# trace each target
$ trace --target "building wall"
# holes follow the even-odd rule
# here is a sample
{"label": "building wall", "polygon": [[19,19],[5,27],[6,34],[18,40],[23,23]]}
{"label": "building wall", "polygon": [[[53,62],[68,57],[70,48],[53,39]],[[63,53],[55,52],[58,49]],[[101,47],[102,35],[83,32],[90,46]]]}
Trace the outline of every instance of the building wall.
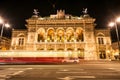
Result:
{"label": "building wall", "polygon": [[[95,22],[94,24],[95,19],[86,14],[80,17],[69,16],[69,17],[64,14],[64,11],[59,13],[60,12],[58,11],[56,16],[55,14],[53,18],[49,17],[47,18],[37,16],[39,15],[34,15],[30,18],[26,20],[27,24],[26,23],[27,30],[13,30],[12,41],[12,45],[11,49],[14,50],[19,50],[38,51],[55,51],[60,51],[64,52],[67,51],[74,54],[74,52],[77,52],[79,58],[83,58],[87,60],[93,60],[102,59],[104,58],[100,58],[100,53],[99,55],[100,50],[101,50],[105,51],[105,56],[109,56],[108,55],[106,52],[110,50],[111,48],[111,42],[109,32],[107,29],[103,30],[95,30]],[[105,43],[101,45],[98,44],[99,33],[103,34],[104,41]],[[106,60],[109,57],[105,57]],[[59,17],[57,17],[58,15],[59,14]],[[70,55],[72,55],[71,53]],[[61,14],[63,15],[60,15]]]}
{"label": "building wall", "polygon": [[[19,30],[21,29],[17,30],[13,29],[15,30],[12,30],[12,39],[11,46],[11,50],[26,50],[26,46],[27,38],[27,30]],[[22,43],[20,42],[22,42],[21,38],[25,39],[24,40],[23,45],[21,45]]]}
{"label": "building wall", "polygon": [[104,59],[105,58],[110,59],[108,58],[113,58],[112,51],[111,43],[110,30],[108,29],[98,29],[100,30],[95,30],[96,41],[96,45],[98,56],[99,57],[101,58],[99,59]]}
{"label": "building wall", "polygon": [[9,50],[10,48],[11,43],[10,45],[11,41],[11,40],[5,37],[0,37],[0,50]]}
{"label": "building wall", "polygon": [[[119,51],[118,46],[118,42],[113,42],[112,45],[112,49],[113,47],[112,53],[114,57],[115,60],[115,56],[119,56]],[[119,43],[120,43],[120,42],[119,41]]]}

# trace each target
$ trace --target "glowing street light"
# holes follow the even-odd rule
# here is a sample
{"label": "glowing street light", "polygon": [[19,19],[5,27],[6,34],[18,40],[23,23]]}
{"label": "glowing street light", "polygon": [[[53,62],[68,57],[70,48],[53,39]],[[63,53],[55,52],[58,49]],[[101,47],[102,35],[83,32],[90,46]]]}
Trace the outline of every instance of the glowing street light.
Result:
{"label": "glowing street light", "polygon": [[110,28],[111,27],[115,26],[115,24],[116,23],[112,22],[110,23],[109,24]]}
{"label": "glowing street light", "polygon": [[2,24],[1,34],[0,35],[2,39],[3,32],[3,28],[6,27],[7,27],[7,28],[11,26],[7,23],[4,23],[3,19],[0,17],[0,24]]}
{"label": "glowing street light", "polygon": [[113,22],[109,23],[110,28],[111,27],[115,27],[116,31],[117,38],[118,46],[119,56],[119,60],[120,58],[120,49],[119,36],[118,29],[117,22],[120,22],[120,17],[119,17]]}
{"label": "glowing street light", "polygon": [[3,24],[3,21],[0,17],[0,24]]}
{"label": "glowing street light", "polygon": [[116,22],[120,22],[120,17],[116,19]]}

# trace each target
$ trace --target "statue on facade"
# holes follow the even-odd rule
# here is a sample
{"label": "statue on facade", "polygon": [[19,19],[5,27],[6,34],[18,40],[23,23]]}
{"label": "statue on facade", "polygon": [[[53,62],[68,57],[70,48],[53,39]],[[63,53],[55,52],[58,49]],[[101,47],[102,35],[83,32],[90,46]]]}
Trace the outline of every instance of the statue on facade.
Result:
{"label": "statue on facade", "polygon": [[87,8],[83,8],[83,12],[82,10],[83,14],[87,14],[88,12]]}
{"label": "statue on facade", "polygon": [[33,11],[34,15],[37,15],[38,17],[38,12],[39,14],[38,9],[34,9],[34,13]]}
{"label": "statue on facade", "polygon": [[90,17],[88,13],[88,9],[87,8],[83,8],[83,12],[82,10],[83,16],[85,18],[89,18]]}

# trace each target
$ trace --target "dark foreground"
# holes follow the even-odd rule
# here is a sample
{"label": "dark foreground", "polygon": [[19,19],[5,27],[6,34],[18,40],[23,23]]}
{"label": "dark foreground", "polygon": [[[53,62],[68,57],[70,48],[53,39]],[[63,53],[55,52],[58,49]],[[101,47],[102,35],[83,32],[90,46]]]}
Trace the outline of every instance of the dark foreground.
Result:
{"label": "dark foreground", "polygon": [[77,64],[51,64],[53,65],[48,64],[42,65],[44,64],[31,65],[33,64],[29,65],[0,65],[0,80],[120,80],[120,62],[118,61],[85,61],[81,62]]}

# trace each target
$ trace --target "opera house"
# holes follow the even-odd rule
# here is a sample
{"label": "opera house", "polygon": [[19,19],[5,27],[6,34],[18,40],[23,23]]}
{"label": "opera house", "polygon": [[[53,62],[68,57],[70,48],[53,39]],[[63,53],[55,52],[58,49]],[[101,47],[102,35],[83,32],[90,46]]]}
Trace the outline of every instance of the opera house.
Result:
{"label": "opera house", "polygon": [[[59,52],[62,53],[68,53],[67,56],[70,57],[75,54],[81,59],[90,60],[109,59],[112,54],[111,53],[112,48],[111,45],[110,30],[108,29],[96,29],[95,18],[91,17],[90,16],[89,14],[85,12],[83,15],[78,16],[74,16],[69,14],[65,14],[65,11],[63,10],[57,10],[57,12],[56,14],[52,14],[49,16],[43,17],[39,16],[37,11],[35,9],[34,11],[34,15],[28,19],[26,19],[26,28],[28,29],[16,29],[12,30],[12,31],[11,50],[18,51],[29,51],[34,52],[47,54],[50,52],[54,54]],[[56,55],[59,56],[59,54]]]}

